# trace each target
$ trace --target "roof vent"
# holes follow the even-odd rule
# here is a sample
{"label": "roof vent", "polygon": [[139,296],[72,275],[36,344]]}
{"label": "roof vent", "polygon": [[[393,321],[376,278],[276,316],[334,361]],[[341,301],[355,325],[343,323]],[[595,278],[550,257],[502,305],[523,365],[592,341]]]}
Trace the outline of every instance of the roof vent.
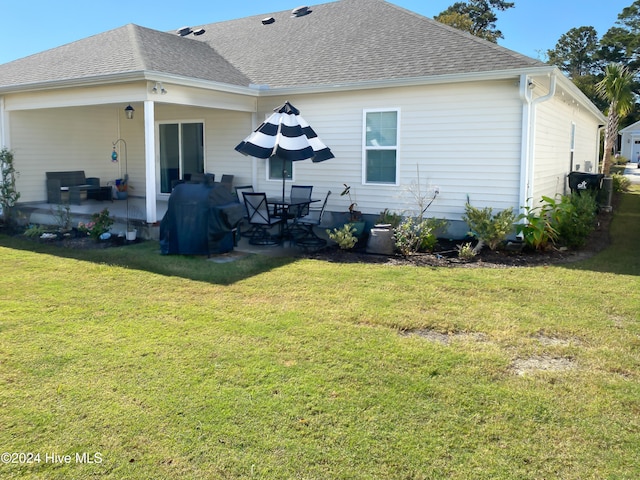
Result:
{"label": "roof vent", "polygon": [[205,29],[203,28],[199,28],[192,32],[194,36],[199,36],[205,33]]}
{"label": "roof vent", "polygon": [[175,32],[181,36],[185,36],[188,35],[193,32],[192,31],[191,27],[186,26],[179,29]]}
{"label": "roof vent", "polygon": [[261,20],[262,24],[265,25],[271,24],[275,22],[275,19],[272,17],[268,17]]}
{"label": "roof vent", "polygon": [[300,6],[291,11],[291,16],[294,17],[301,17],[311,13],[312,9],[311,11],[308,6]]}

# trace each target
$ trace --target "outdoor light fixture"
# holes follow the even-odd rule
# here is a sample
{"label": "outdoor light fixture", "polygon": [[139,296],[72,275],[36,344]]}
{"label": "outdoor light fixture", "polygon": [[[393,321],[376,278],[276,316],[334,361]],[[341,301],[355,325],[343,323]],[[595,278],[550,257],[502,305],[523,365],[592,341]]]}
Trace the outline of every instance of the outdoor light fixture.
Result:
{"label": "outdoor light fixture", "polygon": [[151,91],[152,93],[156,94],[159,92],[163,95],[167,93],[167,91],[163,86],[161,82],[156,82],[154,86]]}
{"label": "outdoor light fixture", "polygon": [[133,107],[129,104],[124,110],[126,115],[126,118],[130,120],[133,119],[134,113],[135,111]]}

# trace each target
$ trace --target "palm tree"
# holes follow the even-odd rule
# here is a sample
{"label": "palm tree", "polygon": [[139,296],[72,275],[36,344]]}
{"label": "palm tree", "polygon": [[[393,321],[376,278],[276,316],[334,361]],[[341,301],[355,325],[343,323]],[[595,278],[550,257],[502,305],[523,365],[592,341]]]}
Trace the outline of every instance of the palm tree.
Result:
{"label": "palm tree", "polygon": [[602,163],[602,173],[608,175],[610,171],[612,152],[617,143],[618,129],[620,119],[628,114],[632,109],[635,103],[635,97],[632,88],[634,76],[633,72],[629,72],[628,68],[624,65],[618,63],[608,64],[605,70],[605,78],[596,84],[596,92],[600,97],[609,102],[606,131],[605,130],[604,149]]}

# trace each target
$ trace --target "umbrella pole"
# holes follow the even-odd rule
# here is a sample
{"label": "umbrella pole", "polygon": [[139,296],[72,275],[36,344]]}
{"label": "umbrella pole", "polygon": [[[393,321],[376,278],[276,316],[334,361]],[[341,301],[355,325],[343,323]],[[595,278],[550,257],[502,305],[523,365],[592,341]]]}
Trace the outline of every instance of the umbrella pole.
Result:
{"label": "umbrella pole", "polygon": [[285,197],[285,192],[286,174],[286,170],[284,167],[284,161],[283,159],[283,164],[282,177],[283,181],[282,182],[282,201],[284,201]]}

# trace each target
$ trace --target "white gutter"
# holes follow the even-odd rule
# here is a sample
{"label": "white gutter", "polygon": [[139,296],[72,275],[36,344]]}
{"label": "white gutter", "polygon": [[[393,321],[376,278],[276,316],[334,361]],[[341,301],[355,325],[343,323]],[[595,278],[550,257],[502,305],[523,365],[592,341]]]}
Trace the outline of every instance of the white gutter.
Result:
{"label": "white gutter", "polygon": [[520,82],[520,96],[523,102],[522,127],[520,186],[519,205],[522,207],[527,206],[532,207],[532,194],[534,190],[534,175],[536,116],[536,109],[537,105],[551,99],[555,95],[556,89],[556,73],[554,70],[550,75],[549,92],[545,95],[533,99],[533,92],[535,85],[528,74],[521,75]]}

